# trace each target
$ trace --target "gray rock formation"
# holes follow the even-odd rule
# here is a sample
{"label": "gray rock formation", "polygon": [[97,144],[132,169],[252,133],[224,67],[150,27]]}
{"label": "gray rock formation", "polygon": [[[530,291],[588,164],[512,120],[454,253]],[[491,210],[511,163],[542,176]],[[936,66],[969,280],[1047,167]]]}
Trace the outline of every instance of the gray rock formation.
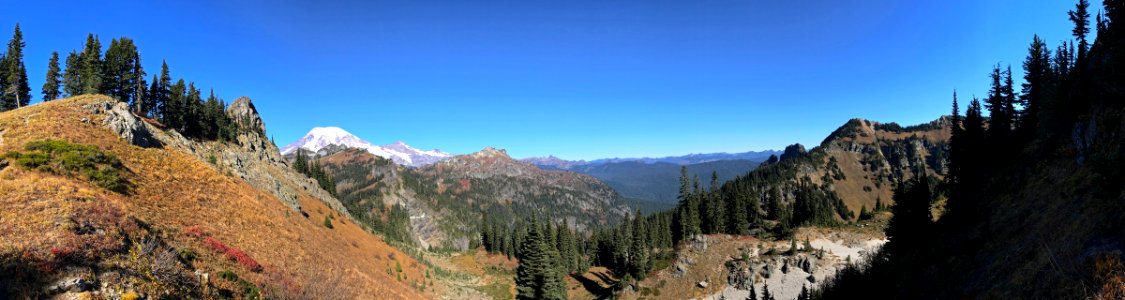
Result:
{"label": "gray rock formation", "polygon": [[124,102],[108,101],[85,106],[85,108],[95,114],[105,114],[106,116],[102,123],[102,125],[132,144],[141,147],[161,147],[162,145],[145,126],[145,123],[131,113],[128,108],[128,104]]}
{"label": "gray rock formation", "polygon": [[241,97],[227,108],[227,113],[246,128],[251,128],[259,130],[240,133],[234,142],[198,141],[189,139],[172,130],[165,131],[134,116],[125,103],[108,98],[102,101],[86,106],[87,110],[95,114],[105,115],[102,125],[132,144],[143,147],[164,147],[190,154],[205,162],[214,161],[214,166],[217,170],[239,178],[256,188],[271,193],[286,205],[297,211],[302,211],[297,197],[303,192],[325,203],[333,209],[343,214],[350,216],[347,210],[338,200],[322,189],[316,181],[291,169],[275,145],[264,136],[264,125],[249,98]]}
{"label": "gray rock formation", "polygon": [[228,105],[226,113],[240,125],[246,128],[250,128],[255,129],[264,136],[265,132],[265,127],[264,123],[260,117],[250,99],[244,95]]}

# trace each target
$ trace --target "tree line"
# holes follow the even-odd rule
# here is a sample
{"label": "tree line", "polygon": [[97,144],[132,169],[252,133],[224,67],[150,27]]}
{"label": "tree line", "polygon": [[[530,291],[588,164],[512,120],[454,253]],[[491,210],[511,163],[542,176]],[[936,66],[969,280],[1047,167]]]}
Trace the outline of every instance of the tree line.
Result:
{"label": "tree line", "polygon": [[[86,94],[103,94],[129,104],[130,109],[139,116],[151,118],[166,128],[178,131],[186,137],[208,140],[232,141],[239,134],[259,130],[231,118],[225,111],[227,105],[224,99],[216,97],[212,89],[204,100],[202,92],[194,83],[179,79],[174,82],[166,62],[162,62],[160,73],[153,75],[151,81],[146,81],[146,72],[142,66],[140,52],[134,41],[127,37],[113,38],[104,53],[100,38],[91,33],[87,37],[81,52],[73,49],[62,62],[58,52],[52,52],[48,64],[45,81],[42,87],[42,100],[46,101]],[[20,27],[17,23],[4,55],[0,55],[0,111],[9,110],[28,105],[32,97],[23,57],[23,50],[26,45]]]}

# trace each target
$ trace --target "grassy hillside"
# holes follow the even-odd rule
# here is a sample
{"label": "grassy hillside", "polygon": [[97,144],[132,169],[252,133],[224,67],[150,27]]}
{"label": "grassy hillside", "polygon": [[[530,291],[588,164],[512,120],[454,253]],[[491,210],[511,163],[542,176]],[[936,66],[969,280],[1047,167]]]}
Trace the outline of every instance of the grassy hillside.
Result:
{"label": "grassy hillside", "polygon": [[[62,291],[43,292],[45,287],[63,279],[103,284],[108,287],[93,291],[110,298],[133,293],[157,297],[186,298],[253,297],[260,294],[279,297],[344,298],[430,298],[413,284],[423,282],[425,267],[304,192],[297,199],[307,216],[285,205],[271,193],[257,189],[219,167],[172,148],[143,148],[132,145],[100,125],[106,116],[90,109],[115,100],[102,96],[78,96],[0,113],[0,152],[32,152],[24,146],[31,142],[48,139],[95,148],[98,153],[120,159],[118,168],[126,187],[119,192],[100,187],[88,176],[29,168],[9,157],[0,166],[0,236],[0,285],[0,298],[48,296]],[[91,288],[72,288],[70,293],[83,293]],[[402,265],[401,275],[393,268]]]}

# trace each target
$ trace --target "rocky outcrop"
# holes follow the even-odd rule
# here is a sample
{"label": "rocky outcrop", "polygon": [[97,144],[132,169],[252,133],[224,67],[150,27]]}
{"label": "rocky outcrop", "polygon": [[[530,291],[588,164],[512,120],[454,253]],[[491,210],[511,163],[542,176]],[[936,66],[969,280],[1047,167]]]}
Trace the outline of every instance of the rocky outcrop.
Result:
{"label": "rocky outcrop", "polygon": [[128,104],[124,102],[109,101],[87,105],[86,109],[95,114],[105,114],[102,125],[132,144],[141,147],[161,147],[162,143],[155,138],[142,121],[131,113],[128,108]]}
{"label": "rocky outcrop", "polygon": [[226,113],[242,127],[254,129],[264,136],[265,132],[265,126],[263,122],[251,101],[250,98],[243,96],[228,105]]}
{"label": "rocky outcrop", "polygon": [[228,107],[227,113],[244,127],[253,129],[240,133],[233,142],[201,141],[186,138],[174,130],[163,130],[155,124],[143,121],[130,112],[126,103],[120,102],[107,97],[102,101],[87,105],[86,109],[95,114],[105,115],[102,125],[134,145],[144,147],[165,147],[175,149],[195,156],[203,161],[211,163],[221,171],[241,179],[254,187],[271,193],[286,205],[297,211],[302,211],[297,197],[303,192],[313,196],[342,214],[349,215],[345,207],[330,194],[322,189],[316,181],[291,169],[275,145],[264,137],[264,125],[249,97],[241,97]]}

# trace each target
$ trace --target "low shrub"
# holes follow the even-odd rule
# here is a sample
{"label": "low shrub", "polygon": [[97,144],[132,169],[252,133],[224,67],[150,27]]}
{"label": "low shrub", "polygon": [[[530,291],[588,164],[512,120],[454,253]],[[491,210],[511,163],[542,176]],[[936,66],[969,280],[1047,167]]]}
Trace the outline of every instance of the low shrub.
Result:
{"label": "low shrub", "polygon": [[254,272],[261,272],[263,269],[262,265],[243,251],[237,248],[227,246],[217,239],[208,235],[197,226],[190,226],[185,231],[187,235],[199,238],[202,237],[202,242],[205,246],[218,253],[222,254],[229,259],[236,262],[240,265]]}
{"label": "low shrub", "polygon": [[127,188],[127,183],[123,177],[124,166],[116,156],[106,153],[94,146],[78,144],[57,140],[41,140],[29,142],[25,146],[26,152],[11,151],[5,154],[5,158],[13,160],[17,164],[25,168],[61,175],[74,176],[83,176],[96,185],[117,192],[125,192]]}

